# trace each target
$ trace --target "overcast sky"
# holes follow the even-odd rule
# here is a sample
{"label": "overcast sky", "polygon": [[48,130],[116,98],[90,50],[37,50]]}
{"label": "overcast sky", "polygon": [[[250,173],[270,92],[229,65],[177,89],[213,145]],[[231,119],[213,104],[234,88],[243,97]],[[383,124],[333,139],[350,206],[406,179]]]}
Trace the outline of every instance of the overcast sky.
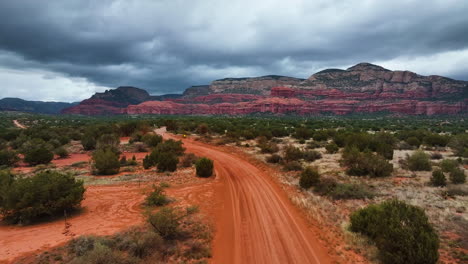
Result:
{"label": "overcast sky", "polygon": [[158,0],[151,1],[111,0],[46,0],[6,0],[0,2],[0,74],[1,90],[0,97],[18,97],[31,100],[77,101],[87,98],[97,91],[128,85],[144,88],[152,94],[179,93],[191,85],[208,84],[215,79],[230,77],[259,76],[273,74],[305,78],[318,71],[327,68],[346,68],[360,62],[371,62],[393,70],[409,70],[425,75],[435,74],[468,81],[468,4],[466,0],[394,0],[390,1],[352,0],[271,0],[267,1],[253,0]]}

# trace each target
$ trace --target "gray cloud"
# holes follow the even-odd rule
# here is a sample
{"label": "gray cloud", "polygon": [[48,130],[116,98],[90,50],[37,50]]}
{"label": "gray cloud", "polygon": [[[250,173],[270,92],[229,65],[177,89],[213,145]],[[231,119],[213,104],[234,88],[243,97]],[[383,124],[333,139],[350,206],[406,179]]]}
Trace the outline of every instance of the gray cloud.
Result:
{"label": "gray cloud", "polygon": [[[278,74],[305,78],[319,70],[332,67],[346,67],[364,61],[379,63],[392,69],[408,69],[423,74],[439,74],[468,81],[468,36],[465,31],[468,26],[468,7],[463,0],[439,1],[351,1],[337,0],[331,1],[281,0],[259,1],[203,1],[163,0],[157,1],[79,0],[57,1],[0,1],[0,75],[10,82],[4,86],[9,96],[20,85],[27,86],[26,82],[13,79],[34,76],[34,80],[40,79],[43,87],[50,86],[47,90],[36,88],[33,82],[29,87],[19,87],[35,97],[65,100],[84,96],[83,85],[87,93],[121,85],[132,85],[144,88],[155,94],[180,92],[192,84],[204,84],[218,78]],[[56,90],[54,97],[43,94]],[[7,70],[15,70],[14,76]]]}

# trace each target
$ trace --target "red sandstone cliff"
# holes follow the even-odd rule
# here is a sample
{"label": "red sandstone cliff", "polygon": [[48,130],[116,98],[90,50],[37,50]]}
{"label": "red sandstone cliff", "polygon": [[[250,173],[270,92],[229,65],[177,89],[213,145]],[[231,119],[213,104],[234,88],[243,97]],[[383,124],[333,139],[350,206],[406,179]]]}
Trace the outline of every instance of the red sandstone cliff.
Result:
{"label": "red sandstone cliff", "polygon": [[428,115],[443,114],[460,114],[468,112],[468,82],[454,80],[438,76],[423,76],[407,71],[391,71],[376,65],[361,63],[346,70],[330,69],[319,72],[306,79],[301,79],[279,76],[266,76],[254,78],[228,78],[214,81],[208,86],[195,86],[190,88],[179,98],[153,101],[146,91],[134,88],[128,90],[120,88],[93,96],[74,107],[66,109],[64,113],[91,115],[104,114],[185,114],[209,115],[224,114],[239,115],[257,113],[290,114],[305,115],[325,113],[343,114],[358,113],[390,112],[406,114]]}

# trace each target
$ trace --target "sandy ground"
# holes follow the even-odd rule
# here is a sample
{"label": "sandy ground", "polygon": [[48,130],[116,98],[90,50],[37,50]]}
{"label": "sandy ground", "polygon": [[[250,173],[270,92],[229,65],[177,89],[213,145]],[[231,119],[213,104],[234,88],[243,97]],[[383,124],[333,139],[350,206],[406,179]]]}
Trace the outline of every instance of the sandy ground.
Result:
{"label": "sandy ground", "polygon": [[[183,139],[186,150],[200,156],[204,156],[214,160],[217,182],[213,183],[216,202],[212,206],[213,213],[216,225],[216,232],[213,245],[213,263],[332,263],[330,258],[317,239],[301,213],[291,203],[284,192],[272,180],[267,173],[236,154],[226,152],[221,148],[208,145],[189,139]],[[173,137],[166,134],[166,138]]]}
{"label": "sandy ground", "polygon": [[13,120],[14,125],[19,128],[24,129],[27,127],[18,122],[18,120]]}

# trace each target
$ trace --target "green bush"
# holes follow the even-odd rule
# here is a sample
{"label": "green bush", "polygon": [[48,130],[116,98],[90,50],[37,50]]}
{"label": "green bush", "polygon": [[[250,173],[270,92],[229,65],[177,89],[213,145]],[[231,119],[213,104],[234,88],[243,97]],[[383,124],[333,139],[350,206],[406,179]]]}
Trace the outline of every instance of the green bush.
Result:
{"label": "green bush", "polygon": [[47,171],[36,174],[34,177],[24,178],[14,177],[10,174],[6,173],[0,173],[0,182],[3,186],[0,190],[0,212],[5,219],[13,223],[29,223],[40,217],[45,216],[63,215],[64,210],[70,210],[77,207],[83,199],[83,195],[85,191],[82,181],[77,181],[71,175],[63,174],[53,171]]}
{"label": "green bush", "polygon": [[266,158],[266,161],[269,163],[277,163],[281,162],[282,159],[280,155],[276,154],[274,154],[270,155],[270,156]]}
{"label": "green bush", "polygon": [[466,176],[463,170],[458,168],[456,168],[452,170],[449,175],[450,181],[454,184],[461,184],[466,182]]}
{"label": "green bush", "polygon": [[408,168],[412,171],[430,171],[433,169],[432,168],[429,157],[427,154],[420,150],[416,151],[410,156],[407,159]]}
{"label": "green bush", "polygon": [[182,141],[177,141],[170,139],[168,140],[166,140],[156,146],[155,151],[161,153],[172,153],[178,156],[184,155],[183,154],[185,150],[186,149],[182,147]]}
{"label": "green bush", "polygon": [[434,186],[446,186],[446,178],[442,170],[437,169],[432,172],[431,183]]}
{"label": "green bush", "polygon": [[337,144],[333,142],[329,144],[328,144],[325,146],[327,153],[332,154],[337,153],[339,150],[339,148]]}
{"label": "green bush", "polygon": [[61,158],[65,158],[69,157],[69,154],[67,150],[66,150],[63,146],[58,148],[54,151],[56,155],[57,155]]}
{"label": "green bush", "polygon": [[177,165],[179,161],[178,157],[175,154],[171,153],[166,153],[160,155],[158,160],[157,167],[158,172],[170,171],[171,172],[175,171],[177,169]]}
{"label": "green bush", "polygon": [[346,147],[343,153],[342,160],[341,159],[342,164],[348,167],[347,171],[346,171],[348,175],[359,176],[363,176],[368,175],[371,177],[385,177],[390,175],[393,171],[393,166],[386,159],[379,155],[375,155],[369,152],[363,153],[359,152],[358,148],[354,147]]}
{"label": "green bush", "polygon": [[320,175],[317,169],[317,168],[310,167],[306,167],[302,173],[301,172],[299,183],[300,187],[301,187],[305,189],[309,189],[309,188],[318,184],[320,180]]}
{"label": "green bush", "polygon": [[382,262],[386,264],[404,264],[408,263],[421,264],[432,264],[437,262],[438,256],[439,239],[437,233],[430,224],[424,210],[418,207],[410,205],[398,200],[389,200],[380,204],[370,205],[351,214],[350,220],[351,224],[350,227],[351,231],[360,233],[367,236],[375,242],[379,250],[379,255]]}
{"label": "green bush", "polygon": [[120,171],[120,166],[119,155],[114,152],[110,149],[97,149],[93,154],[92,156],[93,164],[96,169],[97,174],[104,175],[109,175],[116,174]]}
{"label": "green bush", "polygon": [[410,137],[406,140],[406,144],[407,143],[410,145],[414,147],[419,147],[421,145],[421,141],[417,138],[415,137]]}
{"label": "green bush", "polygon": [[320,152],[314,150],[304,151],[303,156],[304,160],[311,162],[322,158],[322,156]]}
{"label": "green bush", "polygon": [[459,164],[457,160],[447,159],[443,159],[439,164],[439,165],[443,172],[451,172],[451,171],[459,166]]}
{"label": "green bush", "polygon": [[448,146],[453,149],[456,155],[458,156],[462,156],[467,157],[466,154],[468,154],[467,150],[468,148],[468,133],[464,133],[455,136],[449,141]]}
{"label": "green bush", "polygon": [[164,188],[161,186],[157,186],[153,185],[153,191],[147,196],[146,201],[146,205],[151,206],[162,206],[168,203],[170,201],[169,200],[165,194]]}
{"label": "green bush", "polygon": [[261,149],[261,153],[275,153],[279,151],[279,149],[278,145],[272,142],[267,143],[260,144],[257,146]]}
{"label": "green bush", "polygon": [[0,166],[6,166],[10,167],[15,165],[19,160],[19,158],[16,152],[12,150],[4,149],[2,150],[0,150]]}
{"label": "green bush", "polygon": [[162,137],[160,135],[154,134],[149,134],[149,133],[142,136],[141,141],[148,145],[150,147],[155,147],[163,141]]}
{"label": "green bush", "polygon": [[210,177],[213,173],[213,167],[214,169],[213,161],[207,158],[203,158],[205,157],[201,158],[195,163],[196,171],[196,175],[200,177]]}
{"label": "green bush", "polygon": [[165,239],[173,239],[180,235],[180,222],[183,217],[181,214],[181,212],[174,208],[168,207],[163,207],[162,209],[155,213],[149,215],[148,220],[150,224],[159,235]]}
{"label": "green bush", "polygon": [[23,151],[24,157],[24,161],[30,165],[47,164],[51,162],[53,160],[54,156],[53,152],[51,150],[51,146],[44,142],[43,140],[39,139],[35,139],[31,141],[24,144],[23,146],[24,150]]}
{"label": "green bush", "polygon": [[82,256],[77,258],[70,262],[72,264],[134,264],[138,263],[136,259],[127,256],[123,253],[118,251],[113,251],[109,246],[97,243],[93,245],[93,249],[87,252]]}
{"label": "green bush", "polygon": [[369,199],[375,197],[374,193],[369,190],[366,187],[359,184],[358,184],[337,183],[327,194],[329,196],[333,199],[336,200],[360,199]]}
{"label": "green bush", "polygon": [[283,168],[284,170],[289,171],[301,171],[303,168],[301,164],[297,161],[290,161],[285,163],[284,162]]}
{"label": "green bush", "polygon": [[284,151],[285,151],[284,158],[287,161],[296,161],[302,158],[303,158],[303,153],[300,149],[290,145],[286,147]]}

